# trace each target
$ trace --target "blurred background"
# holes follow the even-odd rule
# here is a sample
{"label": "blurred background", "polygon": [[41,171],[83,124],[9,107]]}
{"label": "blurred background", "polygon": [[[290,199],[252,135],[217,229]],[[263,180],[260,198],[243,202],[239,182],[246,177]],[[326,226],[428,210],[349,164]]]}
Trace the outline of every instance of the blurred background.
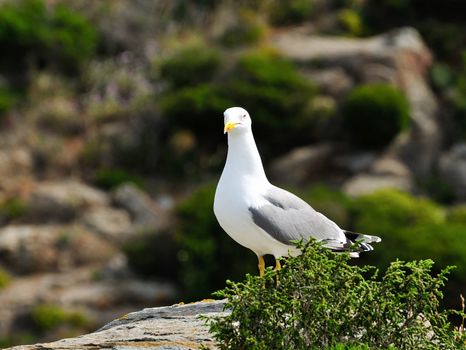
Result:
{"label": "blurred background", "polygon": [[50,340],[92,331],[115,317],[141,308],[206,298],[225,285],[225,279],[241,280],[246,273],[257,273],[255,254],[233,242],[218,225],[212,211],[214,191],[226,157],[226,138],[223,134],[223,111],[230,106],[242,106],[250,112],[257,142],[271,181],[296,193],[346,229],[379,235],[384,241],[356,263],[373,264],[383,269],[394,259],[433,258],[437,269],[456,264],[446,291],[445,306],[460,307],[459,293],[466,293],[466,3],[461,0],[254,0],[246,1],[172,0],[0,0],[0,347]]}

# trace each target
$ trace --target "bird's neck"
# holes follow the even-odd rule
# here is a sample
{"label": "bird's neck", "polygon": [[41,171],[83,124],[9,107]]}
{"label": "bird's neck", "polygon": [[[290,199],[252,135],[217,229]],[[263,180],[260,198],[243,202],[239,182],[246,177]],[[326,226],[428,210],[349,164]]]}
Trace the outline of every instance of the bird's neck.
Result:
{"label": "bird's neck", "polygon": [[238,173],[238,176],[246,175],[247,176],[251,176],[258,179],[268,181],[265,174],[260,155],[257,148],[252,132],[245,132],[240,134],[228,134],[228,153],[225,168],[229,168],[229,170]]}

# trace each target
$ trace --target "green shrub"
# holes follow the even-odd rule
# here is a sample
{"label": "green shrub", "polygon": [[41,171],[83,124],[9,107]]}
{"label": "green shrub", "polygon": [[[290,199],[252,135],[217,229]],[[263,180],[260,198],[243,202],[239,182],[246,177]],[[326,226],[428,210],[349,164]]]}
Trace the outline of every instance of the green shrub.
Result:
{"label": "green shrub", "polygon": [[24,69],[26,65],[32,60],[40,66],[51,63],[57,64],[67,69],[74,69],[86,60],[94,53],[97,42],[97,37],[94,29],[84,18],[64,5],[56,5],[50,12],[42,0],[22,0],[15,2],[7,2],[0,6],[0,43],[3,53],[0,58],[0,62],[7,65],[11,68],[18,70]]}
{"label": "green shrub", "polygon": [[251,13],[247,12],[240,15],[237,22],[233,25],[226,28],[220,38],[220,42],[225,46],[229,48],[254,44],[258,42],[263,37],[265,30],[264,24],[259,21],[257,17]]}
{"label": "green shrub", "polygon": [[168,82],[172,88],[176,88],[201,84],[206,81],[210,80],[219,68],[221,62],[219,53],[215,50],[204,45],[192,45],[177,51],[159,63],[159,67],[161,78]]}
{"label": "green shrub", "polygon": [[17,197],[10,197],[0,204],[0,216],[7,220],[11,220],[16,219],[26,214],[27,210],[27,206],[25,202],[21,198]]}
{"label": "green shrub", "polygon": [[94,183],[98,186],[104,189],[109,190],[115,188],[124,183],[131,183],[141,188],[143,187],[143,183],[142,179],[135,175],[130,174],[122,169],[102,169],[96,172],[94,179]]}
{"label": "green shrub", "polygon": [[5,336],[0,336],[0,348],[3,348],[2,349],[16,346],[21,345],[32,344],[37,342],[37,336],[33,334],[30,332],[20,331],[22,332],[15,332],[14,334],[10,334]]}
{"label": "green shrub", "polygon": [[400,228],[399,238],[400,240],[399,248],[393,247],[397,256],[401,259],[436,259],[437,268],[442,268],[451,265],[457,266],[453,272],[452,279],[457,280],[459,279],[463,287],[461,292],[464,294],[466,290],[464,286],[466,281],[466,224],[461,224],[447,223],[449,224],[427,225],[420,225],[408,228]]}
{"label": "green shrub", "polygon": [[359,232],[364,232],[370,234],[382,235],[382,237],[389,237],[396,234],[401,228],[408,227],[413,227],[417,225],[435,225],[445,223],[445,213],[443,209],[429,199],[423,198],[417,198],[409,194],[396,190],[387,189],[378,191],[374,193],[356,198],[351,208],[354,218],[353,229]]}
{"label": "green shrub", "polygon": [[300,23],[306,20],[309,20],[312,15],[314,11],[314,0],[273,0],[270,5],[270,13],[269,15],[271,23],[275,25],[285,25],[289,24]]}
{"label": "green shrub", "polygon": [[213,205],[215,186],[211,185],[205,185],[197,190],[192,196],[178,207],[179,224],[177,228],[176,237],[179,248],[178,257],[180,265],[180,280],[187,299],[196,300],[207,297],[213,292],[224,286],[225,279],[232,279],[237,280],[243,278],[246,273],[257,270],[257,260],[254,254],[232,240],[219,226],[213,213]]}
{"label": "green shrub", "polygon": [[230,282],[228,287],[216,295],[228,299],[226,307],[232,312],[226,316],[210,320],[210,329],[217,341],[220,349],[318,349],[360,346],[372,349],[439,349],[464,349],[466,335],[455,329],[448,321],[449,312],[439,308],[448,268],[437,275],[432,275],[433,262],[429,260],[409,262],[394,261],[380,278],[372,267],[359,267],[348,264],[349,257],[345,254],[335,254],[315,243],[304,246],[302,256],[288,259],[284,268],[277,273],[268,269],[264,278],[248,276],[244,282],[238,283]]}
{"label": "green shrub", "polygon": [[15,103],[17,99],[17,94],[16,94],[10,89],[3,86],[0,86],[0,118],[7,112],[8,112]]}
{"label": "green shrub", "polygon": [[404,95],[398,90],[390,85],[382,84],[370,84],[357,87],[348,94],[343,104],[344,126],[349,134],[350,140],[354,145],[364,148],[375,149],[385,146],[401,131],[407,127],[409,123],[409,105]]}
{"label": "green shrub", "polygon": [[[232,102],[226,95],[223,89],[218,85],[211,83],[205,83],[195,86],[181,88],[165,95],[160,102],[162,109],[167,117],[171,120],[173,127],[179,129],[187,129],[191,130],[201,139],[207,143],[212,139],[217,140],[222,136],[222,116],[225,109],[232,106]],[[220,135],[217,139],[214,135]]]}
{"label": "green shrub", "polygon": [[346,32],[352,36],[360,36],[363,31],[363,23],[359,13],[357,11],[350,9],[344,9],[338,12],[338,22],[340,27]]}
{"label": "green shrub", "polygon": [[[314,116],[309,110],[309,104],[315,93],[315,87],[300,74],[292,63],[270,50],[257,50],[244,53],[231,64],[231,68],[220,72],[209,80],[209,76],[196,78],[189,81],[175,79],[176,83],[164,93],[159,102],[165,117],[170,120],[172,129],[187,129],[193,132],[199,141],[201,148],[212,146],[216,147],[223,137],[221,130],[221,120],[223,111],[227,108],[236,105],[241,105],[249,111],[253,119],[255,133],[258,139],[269,139],[269,147],[284,148],[290,142],[296,144],[309,142],[315,122]],[[201,71],[197,73],[192,73],[192,78]]]}
{"label": "green shrub", "polygon": [[457,205],[450,208],[449,209],[447,213],[447,221],[448,223],[457,224],[461,224],[466,226],[466,205],[464,204],[462,205]]}
{"label": "green shrub", "polygon": [[4,288],[9,285],[11,281],[11,277],[9,273],[5,270],[1,268],[0,269],[0,291],[3,287]]}
{"label": "green shrub", "polygon": [[459,268],[454,270],[451,277],[451,288],[447,289],[446,302],[450,305],[456,305],[459,293],[466,293],[464,286],[466,282],[466,259],[466,222],[462,220],[463,210],[459,207],[455,209],[450,209],[447,215],[444,209],[428,199],[416,198],[411,195],[393,190],[385,190],[355,199],[352,205],[353,223],[352,230],[359,232],[376,234],[382,238],[382,243],[372,252],[361,257],[357,263],[369,262],[376,265],[380,268],[386,268],[393,259],[401,259],[405,260],[430,258],[437,260],[437,270],[453,264]]}
{"label": "green shrub", "polygon": [[45,304],[41,304],[34,307],[31,312],[31,316],[34,323],[37,328],[42,331],[48,331],[56,328],[63,325],[71,326],[75,328],[80,328],[85,326],[88,324],[88,320],[86,316],[79,312],[73,311],[67,311],[57,306]]}
{"label": "green shrub", "polygon": [[313,115],[308,112],[308,107],[311,100],[315,95],[316,91],[315,87],[299,73],[292,63],[271,50],[256,50],[245,54],[241,56],[227,86],[227,91],[234,101],[240,101],[241,105],[248,110],[252,118],[256,139],[268,139],[268,145],[278,148],[284,147],[291,142],[297,144],[309,141],[314,125]]}
{"label": "green shrub", "polygon": [[65,67],[72,68],[76,65],[78,66],[87,60],[94,54],[97,44],[97,35],[95,30],[85,18],[75,12],[70,8],[62,4],[56,6],[50,22],[50,30],[51,42],[49,55],[52,60],[55,56]]}
{"label": "green shrub", "polygon": [[44,330],[49,330],[57,327],[62,324],[66,321],[66,313],[63,309],[56,306],[48,305],[37,305],[32,311],[32,318],[35,324],[39,329]]}

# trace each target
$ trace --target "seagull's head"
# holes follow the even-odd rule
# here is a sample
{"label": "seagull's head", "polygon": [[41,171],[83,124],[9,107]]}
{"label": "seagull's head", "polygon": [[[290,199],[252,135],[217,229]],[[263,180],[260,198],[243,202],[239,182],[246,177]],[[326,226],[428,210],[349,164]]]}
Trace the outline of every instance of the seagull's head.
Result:
{"label": "seagull's head", "polygon": [[232,107],[225,110],[224,115],[224,133],[243,133],[249,130],[251,130],[251,126],[252,122],[248,112],[244,108],[238,107]]}

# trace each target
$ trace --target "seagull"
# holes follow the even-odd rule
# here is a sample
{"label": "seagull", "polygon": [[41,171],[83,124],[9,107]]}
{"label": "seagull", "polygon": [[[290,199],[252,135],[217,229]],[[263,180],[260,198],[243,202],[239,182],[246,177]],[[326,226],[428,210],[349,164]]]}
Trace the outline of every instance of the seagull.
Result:
{"label": "seagull", "polygon": [[228,149],[226,163],[216,189],[213,210],[220,225],[231,238],[241,245],[253,251],[258,257],[259,275],[263,276],[265,269],[264,255],[270,254],[275,257],[277,271],[281,268],[279,258],[286,256],[295,256],[301,253],[293,243],[298,240],[315,239],[331,250],[337,252],[349,251],[351,257],[358,257],[360,252],[374,250],[370,243],[382,241],[379,237],[361,234],[343,230],[334,222],[322,214],[313,209],[309,204],[295,195],[270,183],[265,173],[252,131],[252,122],[248,112],[240,107],[230,107],[224,113],[224,133],[228,133]]}

